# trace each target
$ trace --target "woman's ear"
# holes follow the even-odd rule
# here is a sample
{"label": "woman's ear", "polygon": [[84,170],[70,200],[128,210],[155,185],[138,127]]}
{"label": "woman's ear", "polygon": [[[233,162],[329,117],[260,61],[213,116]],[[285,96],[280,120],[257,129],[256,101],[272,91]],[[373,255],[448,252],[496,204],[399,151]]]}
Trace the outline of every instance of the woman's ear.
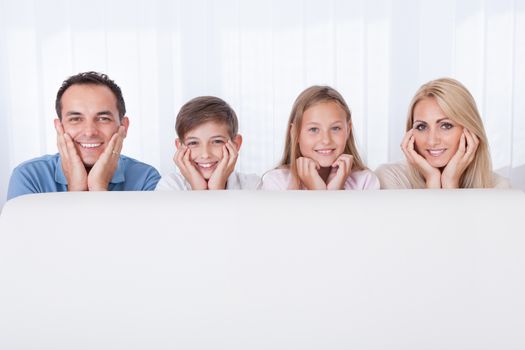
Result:
{"label": "woman's ear", "polygon": [[179,149],[181,147],[182,143],[178,137],[177,139],[176,137],[175,142],[176,149]]}
{"label": "woman's ear", "polygon": [[233,143],[237,146],[237,151],[239,151],[241,147],[243,140],[242,135],[240,134],[238,134],[232,138]]}

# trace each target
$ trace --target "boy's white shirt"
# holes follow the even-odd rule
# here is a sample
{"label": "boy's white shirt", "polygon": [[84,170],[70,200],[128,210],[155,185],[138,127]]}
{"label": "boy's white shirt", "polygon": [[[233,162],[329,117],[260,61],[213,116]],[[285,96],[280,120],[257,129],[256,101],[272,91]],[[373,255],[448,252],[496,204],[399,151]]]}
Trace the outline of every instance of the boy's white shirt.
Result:
{"label": "boy's white shirt", "polygon": [[[226,190],[256,190],[260,181],[260,177],[254,174],[244,174],[236,172],[233,172],[229,177],[226,184]],[[155,191],[186,190],[192,190],[190,183],[185,179],[183,175],[177,172],[162,176],[156,187]]]}

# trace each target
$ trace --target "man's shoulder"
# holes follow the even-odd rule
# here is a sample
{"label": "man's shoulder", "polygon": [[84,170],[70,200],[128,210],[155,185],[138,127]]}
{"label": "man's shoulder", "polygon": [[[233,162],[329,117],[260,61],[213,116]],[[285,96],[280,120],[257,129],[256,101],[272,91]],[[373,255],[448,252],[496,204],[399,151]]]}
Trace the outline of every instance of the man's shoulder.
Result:
{"label": "man's shoulder", "polygon": [[59,160],[59,154],[55,154],[53,155],[45,155],[27,160],[21,163],[13,169],[13,174],[26,172],[29,171],[38,171],[39,173],[45,171],[54,171],[56,167]]}
{"label": "man's shoulder", "polygon": [[152,166],[148,164],[130,157],[124,155],[120,155],[120,159],[126,171],[130,169],[135,170],[148,171],[152,171],[158,174],[158,171]]}

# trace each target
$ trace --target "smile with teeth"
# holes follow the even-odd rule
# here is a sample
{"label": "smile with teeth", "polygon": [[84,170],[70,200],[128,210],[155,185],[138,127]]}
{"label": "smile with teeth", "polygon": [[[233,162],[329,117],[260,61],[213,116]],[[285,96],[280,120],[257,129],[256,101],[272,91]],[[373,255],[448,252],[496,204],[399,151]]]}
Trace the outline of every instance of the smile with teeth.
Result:
{"label": "smile with teeth", "polygon": [[102,143],[79,143],[82,148],[89,148],[87,149],[95,148],[99,147]]}
{"label": "smile with teeth", "polygon": [[321,155],[331,155],[334,151],[334,149],[317,149],[319,150],[315,150],[315,152]]}
{"label": "smile with teeth", "polygon": [[217,164],[217,162],[213,162],[201,163],[196,162],[196,163],[200,168],[207,169],[211,168]]}
{"label": "smile with teeth", "polygon": [[433,157],[438,157],[442,155],[446,150],[447,149],[444,148],[440,149],[427,149],[427,152]]}

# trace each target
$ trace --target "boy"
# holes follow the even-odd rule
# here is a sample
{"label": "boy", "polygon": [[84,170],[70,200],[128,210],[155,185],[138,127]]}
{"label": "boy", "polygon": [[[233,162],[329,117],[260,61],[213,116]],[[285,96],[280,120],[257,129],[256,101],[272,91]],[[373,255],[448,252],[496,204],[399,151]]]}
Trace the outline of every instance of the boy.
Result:
{"label": "boy", "polygon": [[234,189],[256,189],[259,182],[259,177],[255,175],[250,175],[234,172],[235,165],[238,157],[238,153],[242,143],[242,137],[238,132],[238,122],[235,112],[226,102],[219,98],[210,96],[201,96],[193,99],[186,103],[180,110],[176,120],[176,130],[178,137],[175,142],[177,150],[174,156],[174,160],[181,173],[174,173],[162,177],[155,190],[211,190]]}

